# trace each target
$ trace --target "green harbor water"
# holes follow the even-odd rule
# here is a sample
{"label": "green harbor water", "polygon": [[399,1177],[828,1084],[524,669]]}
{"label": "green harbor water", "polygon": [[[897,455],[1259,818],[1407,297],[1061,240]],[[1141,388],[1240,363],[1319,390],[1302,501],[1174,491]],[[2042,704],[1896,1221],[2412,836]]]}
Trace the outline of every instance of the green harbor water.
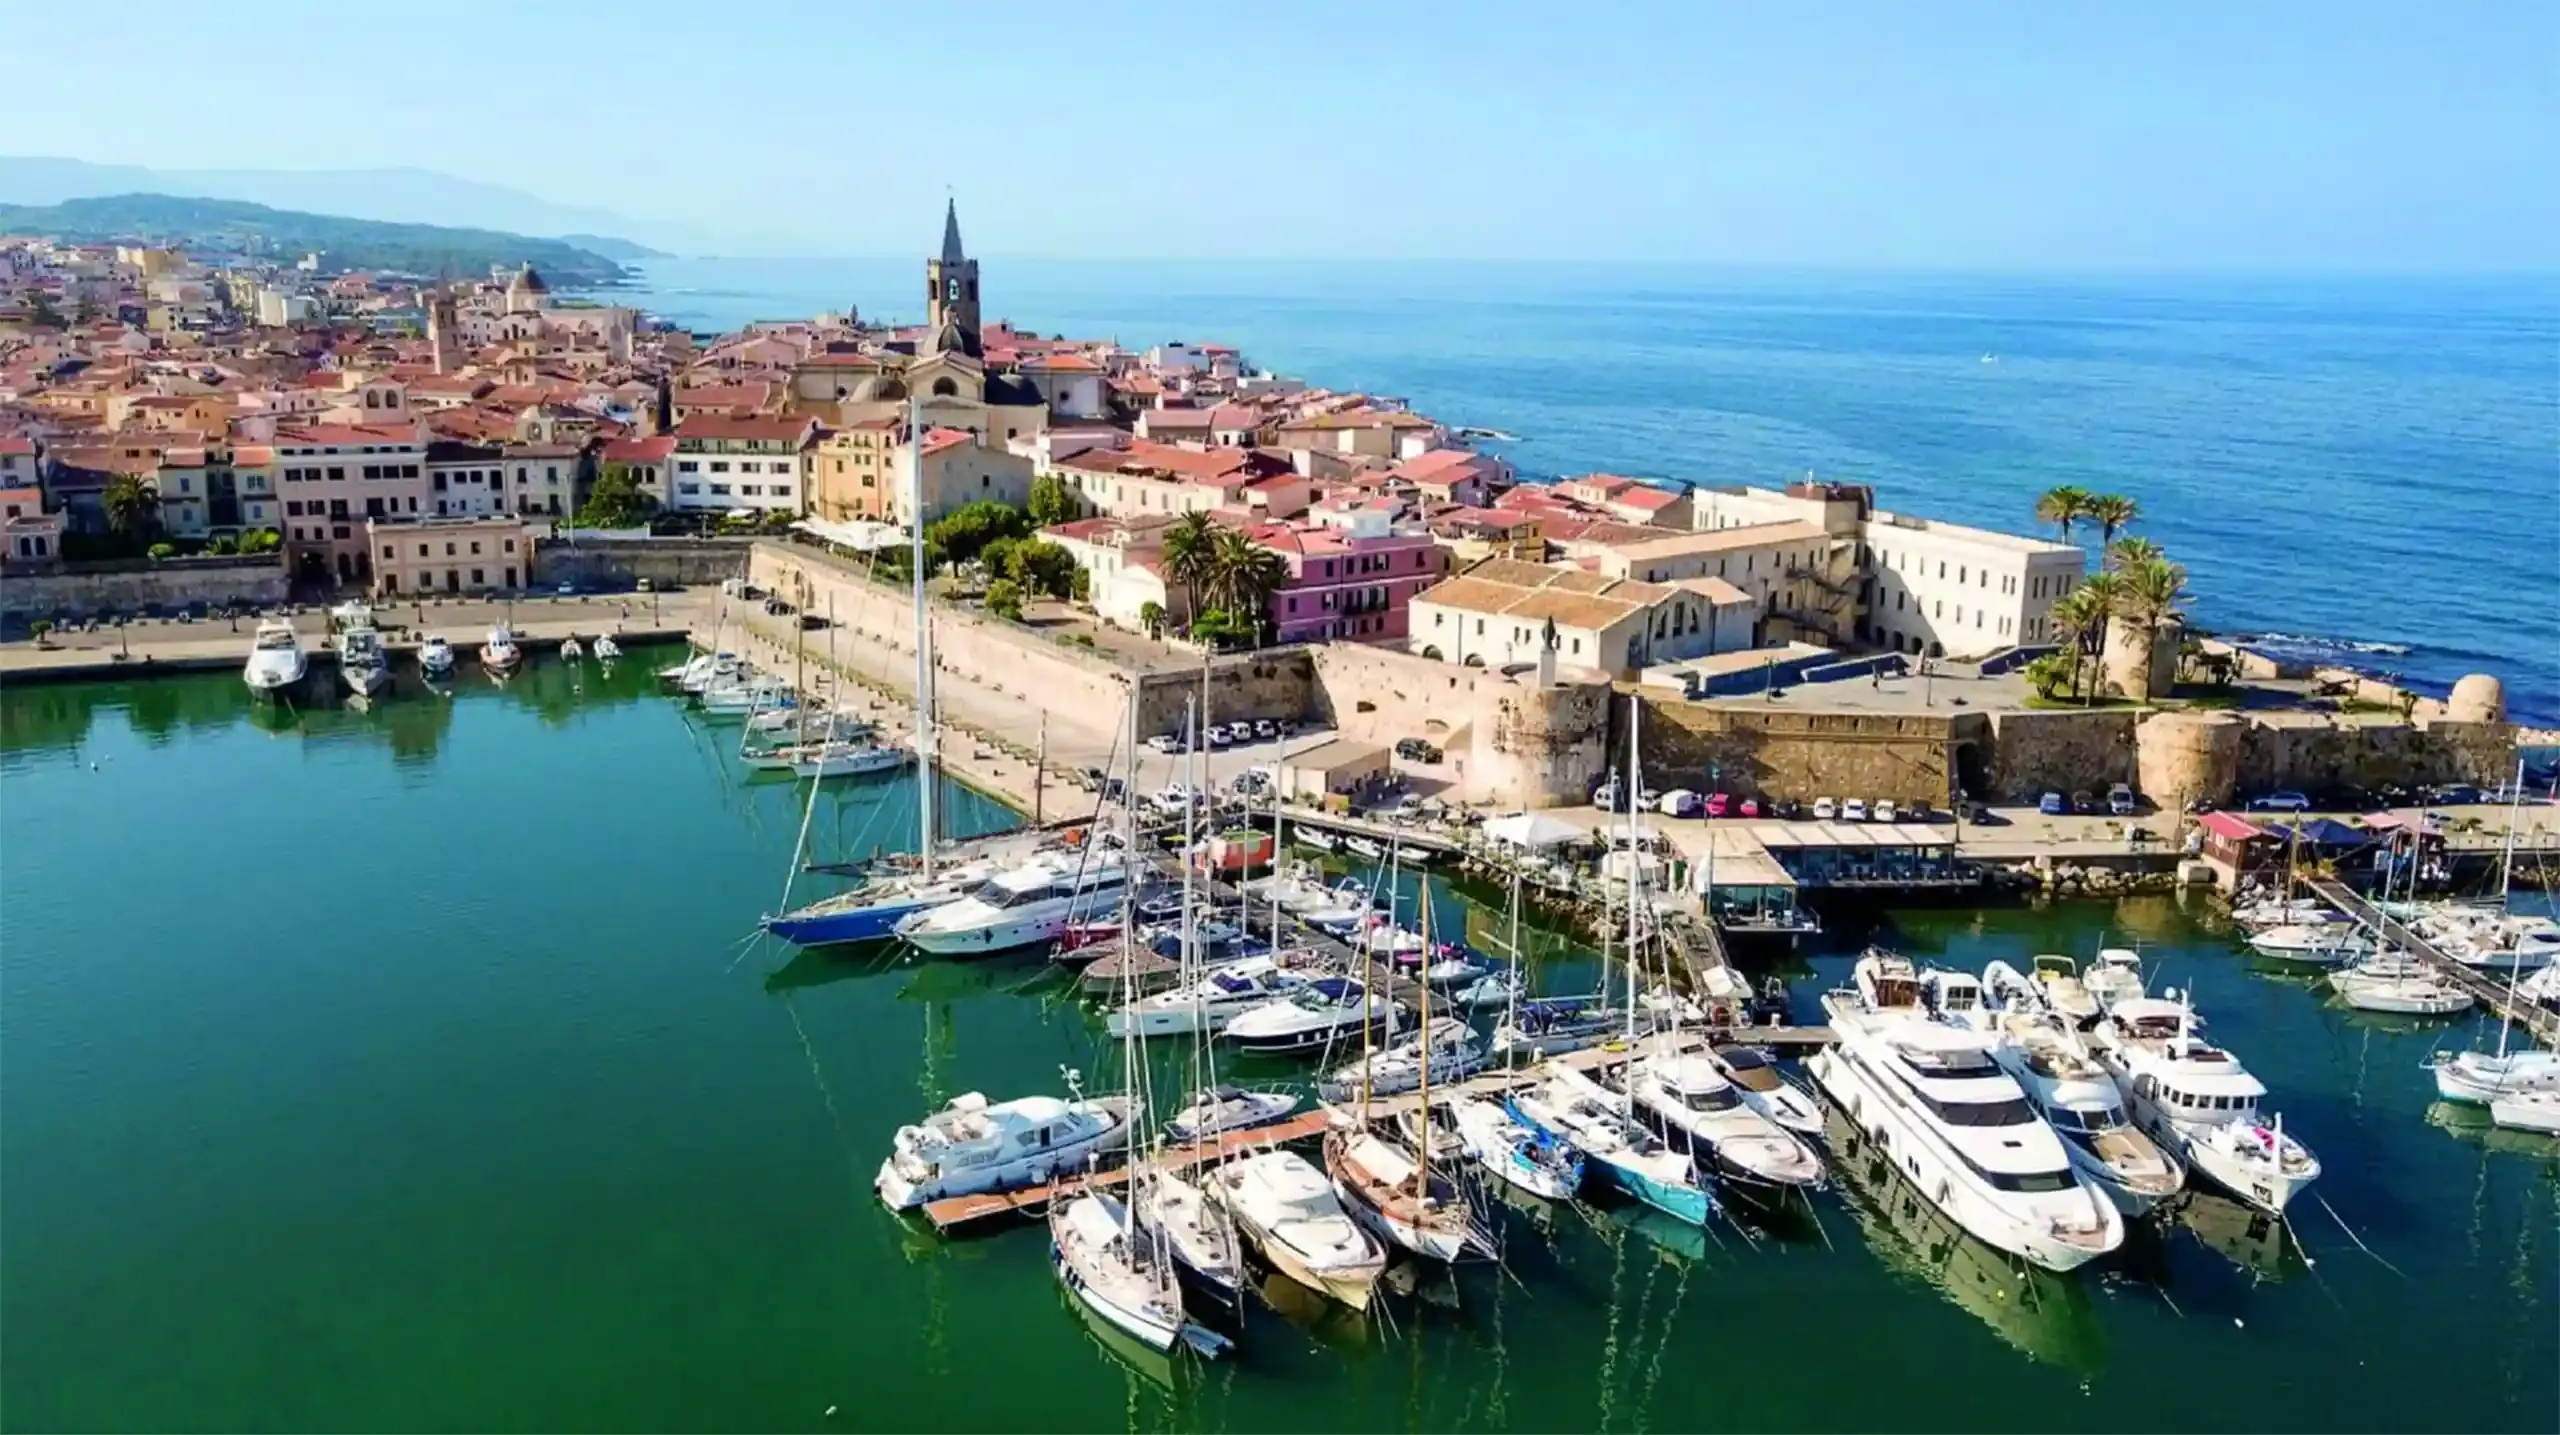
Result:
{"label": "green harbor water", "polygon": [[[2187,986],[2327,1168],[2286,1233],[2209,1196],[2077,1278],[2028,1277],[1935,1221],[1910,1189],[1835,1146],[1839,1183],[1799,1219],[1683,1229],[1613,1206],[1498,1211],[1505,1263],[1422,1283],[1366,1326],[1274,1287],[1222,1363],[1148,1361],[1097,1336],[1058,1291],[1032,1226],[943,1241],[880,1210],[869,1186],[891,1130],[960,1091],[1055,1091],[1061,1066],[1110,1075],[1099,1019],[1033,959],[958,966],[800,955],[751,940],[758,914],[777,909],[804,813],[799,788],[740,772],[733,728],[706,727],[654,691],[645,654],[610,678],[545,662],[499,690],[467,668],[448,696],[404,686],[371,710],[255,711],[232,676],[9,690],[0,703],[0,1419],[20,1430],[1953,1429],[2546,1430],[2560,1424],[2560,1187],[2551,1146],[2443,1121],[2419,1061],[2479,1024],[2396,1025],[2331,1009],[2308,983],[2254,968],[2225,934],[2169,901],[1885,912],[1839,923],[1795,983],[1802,1014],[1866,939],[1959,967],[2139,940],[2159,982]],[[818,857],[913,841],[911,788],[831,783],[810,824]],[[1541,938],[1548,989],[1588,983],[1589,953]],[[947,803],[964,829],[1000,826],[1008,815],[955,787]],[[1443,891],[1443,918],[1492,919]]]}

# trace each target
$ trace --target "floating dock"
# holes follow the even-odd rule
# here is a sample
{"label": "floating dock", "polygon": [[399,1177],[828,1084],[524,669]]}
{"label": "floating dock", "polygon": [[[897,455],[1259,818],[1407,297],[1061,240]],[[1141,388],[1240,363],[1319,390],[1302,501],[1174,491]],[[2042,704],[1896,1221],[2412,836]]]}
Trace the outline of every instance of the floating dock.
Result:
{"label": "floating dock", "polygon": [[2306,888],[2385,942],[2418,955],[2491,1012],[2524,1028],[2537,1041],[2548,1048],[2560,1048],[2560,1014],[2514,994],[2508,985],[2452,957],[2334,878],[2304,877]]}

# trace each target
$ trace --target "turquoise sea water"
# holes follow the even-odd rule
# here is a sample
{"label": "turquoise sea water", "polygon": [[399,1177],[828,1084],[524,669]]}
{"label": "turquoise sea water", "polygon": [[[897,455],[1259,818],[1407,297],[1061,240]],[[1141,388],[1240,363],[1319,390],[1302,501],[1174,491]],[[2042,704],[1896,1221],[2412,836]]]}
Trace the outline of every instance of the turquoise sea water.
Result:
{"label": "turquoise sea water", "polygon": [[[2401,1028],[2329,1010],[2308,986],[2253,970],[2229,940],[2171,902],[1892,911],[1839,926],[1796,984],[1805,1001],[1871,938],[1955,966],[2138,939],[2161,980],[2186,985],[2328,1166],[2292,1237],[2209,1200],[2078,1279],[2029,1279],[1931,1221],[1909,1191],[1835,1148],[1842,1184],[1800,1220],[1682,1230],[1612,1205],[1500,1215],[1506,1262],[1387,1302],[1392,1319],[1366,1327],[1288,1298],[1252,1306],[1236,1358],[1206,1368],[1134,1359],[1099,1340],[1057,1293],[1036,1228],[942,1241],[881,1211],[868,1187],[891,1130],[960,1091],[1053,1091],[1060,1066],[1112,1070],[1097,1018],[1030,959],[955,966],[797,955],[744,940],[779,900],[804,810],[791,783],[752,780],[632,662],[611,682],[541,662],[503,691],[467,676],[448,698],[404,688],[372,711],[255,712],[230,676],[0,693],[0,1426],[30,1430],[1424,1429],[2549,1430],[2560,1416],[2560,1181],[2552,1147],[2432,1124],[2421,1056],[2473,1028]],[[831,788],[813,822],[821,855],[910,835],[911,792],[896,784]],[[1533,943],[1551,988],[1587,985],[1590,955],[1550,937]],[[955,789],[951,808],[971,827],[1004,815]],[[1491,920],[1444,889],[1442,920]]]}
{"label": "turquoise sea water", "polygon": [[[1399,394],[1440,419],[1519,434],[1506,451],[1527,475],[1609,471],[1720,484],[1778,485],[1805,473],[1874,484],[1887,508],[2026,532],[2036,494],[2060,482],[2135,496],[2146,513],[2140,528],[2190,567],[2198,618],[2224,631],[2294,634],[2335,655],[2436,688],[2471,670],[2500,675],[2520,716],[2560,722],[2560,279],[2006,279],[1491,265],[1045,264],[994,259],[986,263],[986,313],[1043,333],[1238,343],[1255,362],[1329,386]],[[915,319],[912,262],[668,260],[649,264],[631,301],[698,330],[832,309]],[[2344,641],[2408,648],[2406,654],[2331,648]]]}

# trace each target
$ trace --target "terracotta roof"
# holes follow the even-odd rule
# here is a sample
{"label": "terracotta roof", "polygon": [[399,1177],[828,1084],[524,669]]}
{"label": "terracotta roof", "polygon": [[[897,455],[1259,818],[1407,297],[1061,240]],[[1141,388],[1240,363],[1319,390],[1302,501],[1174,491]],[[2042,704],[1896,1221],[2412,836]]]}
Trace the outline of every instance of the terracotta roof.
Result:
{"label": "terracotta roof", "polygon": [[814,421],[810,418],[762,415],[736,415],[721,413],[697,413],[687,417],[677,426],[676,437],[680,440],[779,441],[796,443],[804,440],[814,429]]}
{"label": "terracotta roof", "polygon": [[420,446],[422,441],[413,429],[382,426],[316,424],[278,425],[274,441],[277,447],[295,447],[382,445]]}
{"label": "terracotta roof", "polygon": [[1827,536],[1820,526],[1797,520],[1665,535],[1651,530],[1633,530],[1640,536],[1634,541],[1610,541],[1622,557],[1632,560],[1675,557],[1759,547],[1771,544],[1817,541]]}
{"label": "terracotta roof", "polygon": [[975,435],[965,430],[942,428],[928,429],[920,445],[925,454],[939,453],[951,448],[973,442]]}
{"label": "terracotta roof", "polygon": [[635,463],[655,463],[663,461],[674,451],[676,440],[672,435],[662,435],[650,438],[620,439],[607,442],[601,449],[600,458],[602,462]]}

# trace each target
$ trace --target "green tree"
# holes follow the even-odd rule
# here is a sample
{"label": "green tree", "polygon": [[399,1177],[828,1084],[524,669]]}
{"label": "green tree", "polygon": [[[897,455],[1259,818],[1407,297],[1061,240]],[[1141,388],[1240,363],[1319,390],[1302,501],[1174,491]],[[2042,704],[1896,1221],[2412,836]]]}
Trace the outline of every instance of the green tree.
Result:
{"label": "green tree", "polygon": [[1268,624],[1269,599],[1290,577],[1286,561],[1275,552],[1256,544],[1236,529],[1219,530],[1211,551],[1209,585],[1212,595],[1228,613],[1231,626],[1240,635],[1258,639]]}
{"label": "green tree", "polygon": [[624,529],[645,525],[658,509],[658,503],[637,481],[629,464],[606,464],[589,492],[587,501],[576,516],[575,524],[581,528]]}
{"label": "green tree", "polygon": [[1079,569],[1070,553],[1063,546],[1043,540],[1033,539],[1016,544],[1009,556],[1006,572],[1026,589],[1063,599],[1072,595]]}
{"label": "green tree", "polygon": [[2048,700],[2056,699],[2063,690],[2076,680],[2075,664],[2061,653],[2048,653],[2032,660],[2022,670],[2026,679],[2039,695]]}
{"label": "green tree", "polygon": [[2062,485],[2047,490],[2036,502],[2035,514],[2038,520],[2057,524],[2062,542],[2069,542],[2072,523],[2088,515],[2091,495],[2076,486]]}
{"label": "green tree", "polygon": [[984,602],[988,611],[1008,620],[1020,621],[1023,609],[1023,596],[1020,586],[1010,579],[999,579],[989,585]]}
{"label": "green tree", "polygon": [[2161,558],[2150,558],[2138,566],[2119,571],[2121,593],[2117,601],[2117,613],[2139,634],[2143,642],[2144,666],[2147,674],[2150,655],[2161,633],[2182,621],[2187,573],[2184,567]]}
{"label": "green tree", "polygon": [[2139,568],[2164,557],[2164,551],[2156,541],[2142,537],[2127,537],[2114,542],[2104,550],[2104,566],[2117,571],[2127,571]]}
{"label": "green tree", "polygon": [[1064,480],[1053,475],[1045,475],[1034,479],[1028,495],[1027,508],[1031,522],[1038,527],[1048,527],[1067,522],[1076,517],[1079,508],[1073,492]]}
{"label": "green tree", "polygon": [[262,528],[244,532],[237,542],[238,551],[245,555],[256,555],[274,552],[281,547],[281,533],[273,528]]}
{"label": "green tree", "polygon": [[175,557],[177,553],[176,544],[165,541],[152,543],[147,550],[147,556],[154,560],[163,560]]}
{"label": "green tree", "polygon": [[2112,579],[2112,574],[2102,574],[2085,582],[2054,602],[2049,615],[2057,634],[2066,641],[2070,688],[2080,690],[2082,666],[2096,651],[2094,643],[2101,643],[2116,595],[2113,583],[2101,585],[2098,579]]}
{"label": "green tree", "polygon": [[1198,613],[1191,622],[1188,633],[1193,640],[1215,648],[1221,646],[1236,633],[1236,628],[1226,611],[1216,608],[1210,608]]}
{"label": "green tree", "polygon": [[2081,515],[2101,526],[2101,549],[2113,544],[2118,533],[2136,521],[2139,516],[2139,504],[2130,497],[2114,494],[2101,494],[2088,497],[2083,506]]}
{"label": "green tree", "polygon": [[1082,567],[1076,567],[1070,582],[1070,597],[1077,603],[1091,603],[1091,571]]}
{"label": "green tree", "polygon": [[1168,615],[1162,604],[1151,600],[1143,602],[1138,612],[1139,621],[1151,638],[1160,637],[1162,629]]}
{"label": "green tree", "polygon": [[120,473],[114,475],[105,488],[102,500],[110,530],[128,540],[139,540],[156,531],[159,523],[159,495],[150,481],[136,474]]}
{"label": "green tree", "polygon": [[977,553],[976,560],[990,579],[1014,576],[1012,565],[1014,553],[1020,545],[1020,540],[1010,537],[1000,537],[986,543]]}
{"label": "green tree", "polygon": [[1203,592],[1213,571],[1213,558],[1217,527],[1202,513],[1191,511],[1165,530],[1162,547],[1165,577],[1183,586],[1189,606],[1195,613],[1199,611]]}
{"label": "green tree", "polygon": [[231,535],[218,535],[208,540],[203,551],[208,556],[230,556],[239,553],[239,540]]}
{"label": "green tree", "polygon": [[967,562],[975,559],[987,544],[999,538],[1024,538],[1031,532],[1030,516],[1022,510],[991,500],[979,499],[928,525],[927,538],[939,544],[952,562]]}

